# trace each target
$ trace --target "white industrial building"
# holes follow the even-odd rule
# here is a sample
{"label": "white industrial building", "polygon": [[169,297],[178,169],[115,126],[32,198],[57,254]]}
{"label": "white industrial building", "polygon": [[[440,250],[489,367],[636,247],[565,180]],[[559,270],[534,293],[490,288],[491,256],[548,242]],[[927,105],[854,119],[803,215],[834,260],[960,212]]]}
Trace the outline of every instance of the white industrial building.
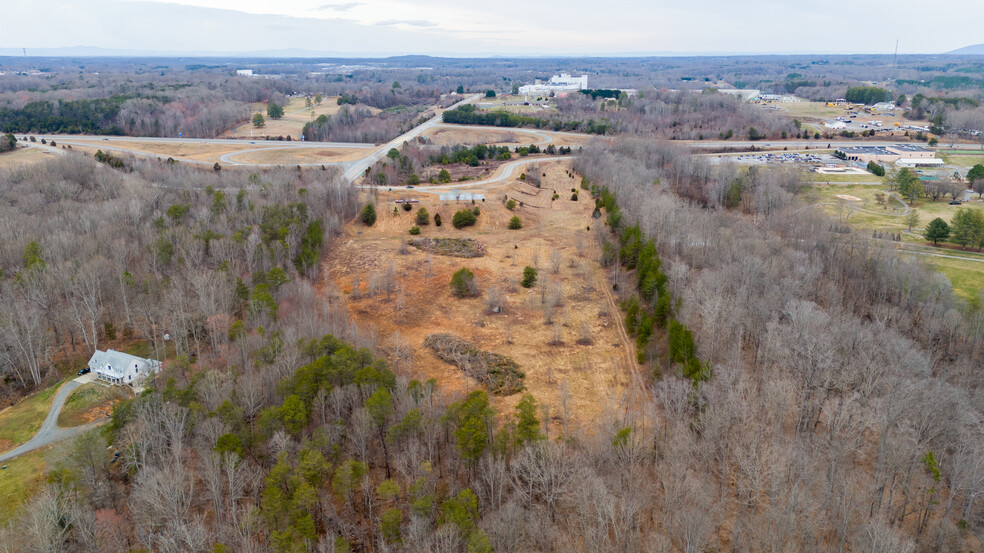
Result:
{"label": "white industrial building", "polygon": [[106,351],[96,350],[88,363],[89,368],[99,380],[118,385],[139,385],[147,378],[159,372],[161,365],[160,361],[142,358],[110,349]]}
{"label": "white industrial building", "polygon": [[724,94],[735,96],[747,101],[753,100],[759,97],[761,93],[761,91],[757,89],[717,89],[717,92]]}
{"label": "white industrial building", "polygon": [[239,76],[243,76],[252,77],[254,74],[252,69],[238,69],[235,73]]}
{"label": "white industrial building", "polygon": [[521,86],[518,90],[520,94],[527,95],[544,95],[552,93],[583,90],[588,88],[588,75],[583,75],[576,77],[566,73],[552,76],[549,81],[545,83],[537,79],[533,84]]}

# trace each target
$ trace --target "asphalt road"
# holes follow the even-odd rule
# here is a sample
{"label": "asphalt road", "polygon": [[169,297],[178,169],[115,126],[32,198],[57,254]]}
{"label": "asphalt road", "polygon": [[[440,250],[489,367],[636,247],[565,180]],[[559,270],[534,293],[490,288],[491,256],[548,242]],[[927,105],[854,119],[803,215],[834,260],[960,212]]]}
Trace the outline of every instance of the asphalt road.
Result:
{"label": "asphalt road", "polygon": [[57,425],[58,416],[71,392],[81,385],[91,380],[83,378],[75,379],[63,385],[57,392],[53,400],[47,416],[37,433],[27,442],[16,448],[0,455],[0,463],[29,452],[77,435],[97,426],[105,421],[97,421],[81,426],[69,428],[62,428]]}
{"label": "asphalt road", "polygon": [[[426,131],[443,123],[443,110],[440,110],[434,117],[378,148],[375,152],[360,160],[339,163],[344,169],[344,176],[353,181],[365,172],[365,170],[384,157],[390,149],[399,147]],[[479,99],[481,95],[475,94],[455,104],[448,109],[456,108]]]}

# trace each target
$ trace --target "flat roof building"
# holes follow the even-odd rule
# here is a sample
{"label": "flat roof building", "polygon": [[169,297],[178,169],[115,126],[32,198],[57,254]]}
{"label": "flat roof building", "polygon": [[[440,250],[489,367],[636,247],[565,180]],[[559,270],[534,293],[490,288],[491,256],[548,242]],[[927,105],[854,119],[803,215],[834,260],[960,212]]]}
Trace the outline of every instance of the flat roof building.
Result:
{"label": "flat roof building", "polygon": [[539,80],[535,80],[534,84],[530,84],[519,87],[518,92],[523,95],[543,95],[560,92],[568,92],[588,89],[588,75],[583,75],[576,77],[566,73],[552,76],[549,81],[545,83]]}
{"label": "flat roof building", "polygon": [[935,160],[935,152],[915,144],[897,144],[888,146],[861,146],[842,148],[836,150],[847,160],[867,163],[873,161],[877,163],[896,163],[903,159],[908,160],[919,160],[927,166],[939,166],[943,164],[941,160]]}

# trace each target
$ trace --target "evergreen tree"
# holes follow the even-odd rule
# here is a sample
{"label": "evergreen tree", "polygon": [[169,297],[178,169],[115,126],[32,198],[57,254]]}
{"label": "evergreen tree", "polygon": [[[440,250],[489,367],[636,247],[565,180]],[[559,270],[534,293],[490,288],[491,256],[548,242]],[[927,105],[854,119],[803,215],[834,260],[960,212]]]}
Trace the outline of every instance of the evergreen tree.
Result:
{"label": "evergreen tree", "polygon": [[927,240],[932,240],[935,246],[940,241],[945,241],[950,235],[950,229],[948,224],[940,218],[936,218],[929,223],[927,227],[924,235]]}
{"label": "evergreen tree", "polygon": [[266,113],[269,117],[273,119],[280,119],[284,114],[283,107],[275,103],[271,102],[267,105]]}
{"label": "evergreen tree", "polygon": [[527,393],[523,395],[515,409],[515,431],[513,435],[514,446],[518,449],[528,443],[541,440],[546,438],[541,431],[541,425],[537,415],[537,402],[532,394]]}
{"label": "evergreen tree", "polygon": [[367,226],[371,226],[375,223],[376,219],[376,211],[373,203],[371,201],[365,205],[360,214],[360,220],[363,224]]}

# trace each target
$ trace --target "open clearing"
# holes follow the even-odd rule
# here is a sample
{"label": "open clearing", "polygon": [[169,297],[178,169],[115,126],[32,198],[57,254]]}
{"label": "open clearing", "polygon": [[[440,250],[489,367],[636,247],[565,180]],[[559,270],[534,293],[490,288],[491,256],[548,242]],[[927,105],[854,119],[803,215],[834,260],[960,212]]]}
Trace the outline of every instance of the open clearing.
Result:
{"label": "open clearing", "polygon": [[[825,211],[853,225],[876,230],[884,230],[896,232],[904,231],[908,228],[903,217],[904,209],[900,201],[891,199],[882,187],[862,185],[833,185],[814,187],[817,202],[832,203],[837,204],[839,194],[859,198],[860,202],[852,201],[850,205],[866,210],[862,212],[854,211],[842,213],[838,205],[824,206]],[[919,222],[915,227],[921,229],[933,219],[939,217],[949,223],[958,209],[984,209],[984,203],[974,201],[965,203],[960,206],[952,206],[946,201],[929,201],[925,199],[917,202],[912,209],[919,214]],[[879,205],[876,200],[877,193],[884,194],[887,202],[883,205]]]}
{"label": "open clearing", "polygon": [[[919,236],[904,233],[908,228],[903,215],[904,209],[899,201],[888,197],[888,193],[881,187],[861,185],[847,186],[830,185],[816,187],[808,193],[815,196],[809,201],[833,204],[822,206],[827,213],[856,227],[893,233],[901,233],[905,242],[922,244],[927,242]],[[984,285],[984,263],[926,256],[917,256],[950,278],[954,291],[968,302],[977,302]],[[938,216],[949,223],[959,208],[984,209],[984,202],[969,202],[959,206],[951,206],[945,201],[932,202],[924,200],[919,202],[912,208],[919,216],[919,221],[913,230],[918,234],[932,220]],[[956,250],[940,249],[939,253],[958,256],[977,257],[973,252]],[[885,195],[886,203],[880,206],[874,198],[879,192]]]}
{"label": "open clearing", "polygon": [[976,155],[965,153],[961,154],[944,154],[940,156],[946,161],[947,164],[962,167],[968,169],[977,164],[984,164],[984,153]]}
{"label": "open clearing", "polygon": [[37,148],[25,147],[21,147],[14,151],[4,153],[0,155],[0,169],[14,169],[52,159],[53,154]]}
{"label": "open clearing", "polygon": [[40,391],[24,399],[0,413],[0,452],[7,451],[26,442],[35,434],[42,424],[47,414],[56,391],[65,381]]}
{"label": "open clearing", "polygon": [[[223,155],[247,150],[258,146],[246,143],[240,144],[189,143],[117,141],[111,139],[107,141],[84,141],[72,140],[73,149],[81,150],[91,154],[100,149],[108,152],[117,151],[127,152],[125,151],[139,152],[164,158],[171,157],[211,163],[218,162]],[[76,145],[80,142],[86,146]]]}
{"label": "open clearing", "polygon": [[132,388],[106,385],[99,382],[93,382],[83,385],[73,391],[66,401],[64,406],[57,419],[57,424],[65,428],[83,425],[98,419],[109,417],[114,400],[125,399],[133,396]]}
{"label": "open clearing", "polygon": [[225,159],[240,163],[277,164],[288,165],[302,163],[307,164],[312,163],[349,161],[361,159],[372,153],[372,150],[359,148],[281,148],[272,147],[253,150],[229,156]]}
{"label": "open clearing", "polygon": [[4,463],[8,467],[0,472],[0,525],[4,524],[18,512],[22,504],[36,491],[43,481],[43,474],[45,466],[45,454],[51,448],[44,448],[20,456]]}
{"label": "open clearing", "polygon": [[[295,139],[299,139],[304,125],[322,115],[330,116],[338,112],[342,108],[337,103],[338,97],[325,97],[321,104],[311,109],[306,108],[304,97],[291,98],[284,108],[284,115],[279,121],[266,116],[266,103],[257,103],[251,105],[250,119],[222,134],[219,138],[244,138],[270,136],[291,136]],[[262,113],[266,119],[265,126],[261,128],[255,128],[250,120],[256,112]],[[374,113],[380,110],[370,108]]]}
{"label": "open clearing", "polygon": [[501,145],[514,146],[534,144],[542,140],[538,135],[518,130],[497,130],[439,127],[434,130],[426,132],[423,136],[427,138],[427,143],[439,146],[470,145],[484,144],[489,145]]}
{"label": "open clearing", "polygon": [[[577,202],[568,199],[581,178],[568,176],[566,162],[541,165],[544,188],[556,190],[561,197],[543,210],[526,207],[508,211],[501,201],[506,191],[521,183],[515,178],[490,186],[470,188],[469,192],[485,193],[487,202],[442,202],[435,195],[409,190],[379,193],[375,226],[368,228],[356,222],[348,227],[336,252],[326,261],[325,272],[336,289],[334,302],[343,302],[359,325],[376,331],[384,348],[406,345],[414,352],[408,371],[418,379],[437,378],[443,387],[464,391],[476,383],[422,345],[428,334],[447,333],[466,339],[481,349],[512,357],[525,374],[525,386],[541,403],[548,404],[553,422],[559,424],[562,400],[561,386],[566,380],[569,391],[568,408],[573,419],[589,421],[602,413],[608,397],[625,392],[635,372],[633,345],[619,329],[620,313],[610,295],[610,280],[597,261],[601,255],[595,229],[603,225],[590,217],[594,204],[582,190]],[[440,214],[444,224],[422,226],[422,237],[476,238],[486,248],[484,257],[466,259],[431,254],[408,246],[405,254],[398,253],[421,205],[432,215]],[[450,294],[449,283],[453,273],[464,266],[474,271],[482,296],[457,300]],[[457,230],[450,224],[455,210],[478,206],[481,212],[475,226]],[[503,313],[488,314],[485,296],[490,289],[498,289],[505,300]],[[539,266],[538,284],[529,290],[519,285],[525,265]],[[410,213],[400,208],[394,216],[393,199],[414,197],[421,202]],[[521,394],[494,398],[502,414],[509,414]],[[522,230],[507,230],[507,223],[514,214],[523,220]],[[384,292],[388,273],[393,281],[390,295]],[[563,299],[552,309],[548,307],[560,291]],[[590,336],[593,345],[577,343],[584,336]],[[352,293],[357,283],[359,294]]]}
{"label": "open clearing", "polygon": [[969,302],[978,305],[981,300],[984,289],[984,263],[945,258],[929,257],[922,257],[926,262],[947,276],[951,282],[955,293]]}

